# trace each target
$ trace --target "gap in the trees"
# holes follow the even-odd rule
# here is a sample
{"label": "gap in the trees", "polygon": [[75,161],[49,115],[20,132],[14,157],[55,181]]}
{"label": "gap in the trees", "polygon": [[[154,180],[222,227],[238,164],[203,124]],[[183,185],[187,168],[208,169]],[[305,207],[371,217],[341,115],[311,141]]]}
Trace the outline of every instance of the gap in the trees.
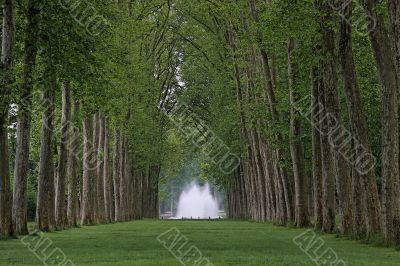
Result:
{"label": "gap in the trees", "polygon": [[204,177],[201,172],[198,161],[195,159],[189,159],[183,166],[177,175],[172,178],[166,180],[166,182],[160,185],[160,219],[174,219],[197,220],[220,219],[225,217],[224,197],[224,192],[220,187],[216,186],[211,178]]}

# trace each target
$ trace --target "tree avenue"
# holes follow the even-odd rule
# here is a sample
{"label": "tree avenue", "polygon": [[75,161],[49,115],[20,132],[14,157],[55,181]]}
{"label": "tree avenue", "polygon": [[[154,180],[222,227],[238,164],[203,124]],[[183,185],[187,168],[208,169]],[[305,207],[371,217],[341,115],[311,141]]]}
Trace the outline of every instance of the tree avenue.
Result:
{"label": "tree avenue", "polygon": [[28,221],[33,221],[40,231],[62,230],[81,225],[92,225],[160,217],[159,203],[166,193],[159,188],[176,175],[193,153],[201,176],[225,192],[227,217],[231,218],[270,222],[283,226],[312,227],[317,231],[342,234],[358,240],[378,241],[389,246],[400,245],[400,188],[398,95],[400,87],[400,9],[398,0],[335,1],[331,0],[240,0],[236,1],[192,0],[113,1],[93,0],[71,4],[66,1],[34,0],[3,0],[2,15],[0,95],[0,240],[29,234]]}

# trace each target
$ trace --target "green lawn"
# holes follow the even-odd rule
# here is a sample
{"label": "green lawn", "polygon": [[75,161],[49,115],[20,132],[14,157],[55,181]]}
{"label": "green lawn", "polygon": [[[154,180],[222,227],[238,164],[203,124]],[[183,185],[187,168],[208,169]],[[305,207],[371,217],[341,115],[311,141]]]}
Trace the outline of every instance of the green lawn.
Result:
{"label": "green lawn", "polygon": [[[52,241],[50,247],[42,253],[47,255],[57,248],[63,251],[67,257],[76,265],[182,265],[157,239],[158,235],[170,229],[175,227],[190,241],[183,247],[182,251],[189,250],[192,245],[197,247],[202,253],[204,257],[208,259],[215,265],[317,265],[293,243],[293,239],[306,230],[287,229],[266,224],[236,221],[161,221],[145,220],[126,223],[87,227],[43,235]],[[400,252],[394,250],[364,245],[330,235],[325,235],[321,238],[326,242],[321,252],[331,247],[347,265],[400,265]],[[0,243],[0,265],[43,265],[37,257],[20,240],[16,239]],[[161,238],[170,244],[169,240],[173,240],[176,231],[172,230]],[[193,263],[188,263],[184,265],[193,265]],[[174,252],[178,252],[176,247]]]}

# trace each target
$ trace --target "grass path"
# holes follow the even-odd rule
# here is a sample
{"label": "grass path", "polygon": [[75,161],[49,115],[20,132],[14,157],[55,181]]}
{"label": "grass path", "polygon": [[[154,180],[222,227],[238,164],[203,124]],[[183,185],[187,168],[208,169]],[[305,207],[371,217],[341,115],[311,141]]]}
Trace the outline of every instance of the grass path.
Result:
{"label": "grass path", "polygon": [[[293,243],[293,239],[305,230],[300,230],[277,227],[271,225],[258,223],[234,221],[162,221],[145,220],[126,223],[87,227],[44,235],[53,241],[50,250],[59,248],[77,265],[172,265],[181,265],[157,240],[157,236],[173,227],[177,228],[190,240],[186,250],[193,244],[215,265],[313,265],[317,265]],[[388,249],[364,245],[330,235],[325,235],[321,237],[325,242],[325,248],[332,248],[347,265],[400,265],[400,252],[393,249]],[[25,247],[19,239],[8,241],[0,242],[0,265],[43,265],[37,257]]]}

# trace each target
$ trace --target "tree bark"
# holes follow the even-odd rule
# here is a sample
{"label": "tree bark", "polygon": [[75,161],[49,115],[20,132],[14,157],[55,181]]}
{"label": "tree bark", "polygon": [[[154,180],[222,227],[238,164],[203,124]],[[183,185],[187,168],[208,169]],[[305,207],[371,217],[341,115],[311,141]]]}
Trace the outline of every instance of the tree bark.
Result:
{"label": "tree bark", "polygon": [[93,136],[92,140],[93,154],[95,161],[94,167],[92,170],[92,184],[91,188],[92,192],[91,197],[91,202],[92,210],[94,217],[94,223],[99,223],[99,210],[98,193],[98,189],[99,175],[98,177],[99,169],[99,143],[100,121],[100,115],[101,114],[97,113],[93,115],[93,133],[92,131]]}
{"label": "tree bark", "polygon": [[66,192],[66,186],[68,161],[68,148],[70,140],[69,130],[70,126],[70,109],[71,107],[70,90],[67,84],[64,81],[62,84],[62,104],[61,127],[61,137],[59,159],[59,163],[57,168],[58,172],[56,186],[56,204],[55,211],[56,221],[56,225],[59,229],[63,229],[67,225],[65,209]]}
{"label": "tree bark", "polygon": [[121,160],[120,155],[121,137],[120,130],[116,129],[115,132],[114,137],[115,137],[113,153],[113,165],[114,187],[114,202],[115,206],[114,219],[115,221],[119,221],[120,211],[120,191],[119,193],[120,185],[120,162]]}
{"label": "tree bark", "polygon": [[53,125],[54,117],[54,96],[56,85],[55,73],[48,69],[47,71],[49,79],[48,86],[44,91],[43,95],[45,104],[42,116],[42,131],[41,136],[40,159],[38,189],[37,212],[37,225],[39,230],[46,232],[51,231],[55,229],[55,223],[54,210],[55,206],[54,191],[55,188],[54,183],[54,168],[53,153],[54,149],[53,142],[53,135],[54,129]]}
{"label": "tree bark", "polygon": [[109,139],[106,121],[104,118],[104,162],[103,171],[104,189],[104,193],[105,215],[105,221],[109,224],[112,220],[113,215],[112,213],[112,209],[111,205],[113,204],[112,199],[112,179],[110,174],[109,163]]}
{"label": "tree bark", "polygon": [[314,226],[315,230],[322,231],[323,225],[323,212],[322,189],[322,169],[321,138],[319,124],[319,114],[320,110],[319,99],[320,99],[319,92],[319,88],[323,81],[322,81],[319,68],[315,66],[312,71],[312,83],[313,81],[312,90],[311,114],[312,128],[312,160],[313,174],[314,216]]}
{"label": "tree bark", "polygon": [[[327,119],[326,102],[325,98],[326,92],[326,87],[325,76],[323,72],[318,87],[318,101],[320,105],[321,109],[319,111],[318,127],[320,130],[321,150],[322,168],[322,194],[323,212],[322,231],[329,233],[331,233],[336,229],[335,220],[335,191],[333,161],[329,140],[328,141],[329,125]],[[324,65],[321,60],[321,69],[324,73]]]}
{"label": "tree bark", "polygon": [[120,179],[119,192],[120,197],[119,202],[119,214],[118,221],[125,221],[126,219],[126,188],[127,190],[126,184],[127,170],[126,166],[127,160],[127,156],[126,143],[127,141],[122,132],[120,132],[121,136],[120,137],[121,139],[119,153],[120,151],[120,166],[119,164],[120,169],[119,172],[120,174],[119,181]]}
{"label": "tree bark", "polygon": [[90,225],[95,224],[95,220],[94,213],[93,204],[92,200],[94,191],[93,173],[97,160],[97,155],[94,150],[93,141],[93,116],[87,114],[83,122],[84,147],[83,156],[83,179],[82,198],[81,225]]}
{"label": "tree bark", "polygon": [[[68,148],[68,165],[67,169],[68,185],[68,201],[67,214],[68,226],[73,227],[77,227],[78,191],[79,180],[78,167],[78,163],[77,154],[79,153],[80,143],[80,136],[79,131],[76,127],[72,127],[72,134],[70,144]],[[79,110],[80,108],[78,100],[74,102],[73,115],[72,121],[75,125],[79,120]]]}
{"label": "tree bark", "polygon": [[98,179],[97,186],[97,195],[96,200],[98,203],[98,217],[99,223],[104,223],[105,221],[105,216],[104,193],[104,172],[105,148],[104,143],[105,139],[105,120],[104,118],[100,113],[99,118],[99,129],[98,152],[97,175]]}

